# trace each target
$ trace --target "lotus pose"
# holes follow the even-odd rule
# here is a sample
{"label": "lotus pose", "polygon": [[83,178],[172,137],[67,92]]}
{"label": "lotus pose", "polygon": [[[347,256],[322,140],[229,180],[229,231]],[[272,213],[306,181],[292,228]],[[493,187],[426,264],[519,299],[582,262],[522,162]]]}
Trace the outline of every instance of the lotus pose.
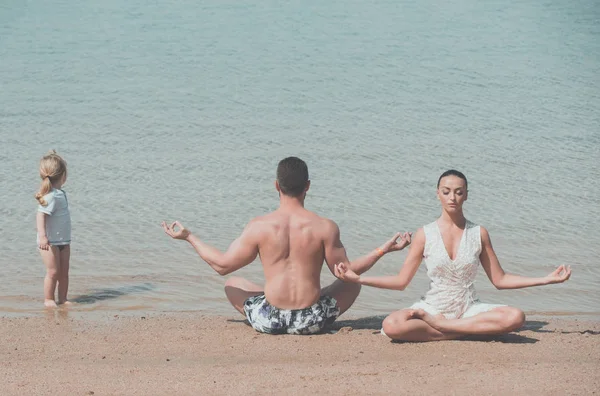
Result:
{"label": "lotus pose", "polygon": [[410,341],[429,341],[459,338],[466,335],[496,335],[510,332],[522,326],[525,320],[524,312],[517,308],[495,304],[481,303],[475,292],[474,283],[478,267],[482,266],[493,285],[498,289],[514,289],[565,282],[571,276],[571,269],[562,265],[546,277],[532,278],[505,273],[496,256],[487,229],[465,219],[462,207],[468,196],[467,179],[461,172],[450,170],[443,173],[438,180],[437,195],[442,207],[442,214],[438,219],[418,230],[414,235],[409,253],[398,275],[381,277],[364,277],[357,274],[345,263],[336,264],[335,271],[340,279],[364,285],[387,289],[404,290],[413,278],[422,260],[426,263],[428,275],[431,281],[430,288],[421,300],[410,307],[390,314],[383,322],[382,333],[395,340]]}
{"label": "lotus pose", "polygon": [[225,284],[225,293],[234,308],[244,315],[256,331],[272,334],[312,334],[322,332],[353,304],[359,293],[361,286],[337,280],[321,289],[321,271],[324,260],[333,273],[335,263],[342,262],[359,274],[369,269],[386,253],[401,250],[410,243],[410,233],[397,234],[380,247],[361,257],[350,262],[340,238],[340,231],[336,223],[304,208],[305,197],[310,185],[307,163],[296,157],[287,157],[278,164],[275,186],[279,194],[280,206],[273,212],[253,219],[225,253],[209,245],[177,222],[168,225],[163,222],[164,231],[173,238],[188,241],[203,260],[221,275],[229,274],[253,262],[259,256],[265,274],[265,286],[258,285],[240,277],[230,277]]}

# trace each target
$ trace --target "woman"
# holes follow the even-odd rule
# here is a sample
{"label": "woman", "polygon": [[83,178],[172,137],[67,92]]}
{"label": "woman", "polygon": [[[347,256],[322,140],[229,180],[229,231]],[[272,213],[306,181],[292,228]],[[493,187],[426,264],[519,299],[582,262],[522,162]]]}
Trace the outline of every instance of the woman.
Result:
{"label": "woman", "polygon": [[342,280],[385,289],[404,290],[411,281],[423,258],[426,264],[428,276],[431,280],[430,289],[421,300],[409,308],[392,313],[384,320],[382,332],[393,340],[414,341],[429,341],[459,338],[466,335],[496,335],[510,332],[522,326],[525,320],[524,312],[517,308],[493,304],[484,304],[477,298],[473,283],[480,263],[494,286],[498,289],[513,289],[564,282],[571,276],[571,269],[562,265],[546,277],[532,278],[505,273],[500,265],[495,253],[487,230],[467,220],[464,216],[462,207],[468,196],[466,176],[455,170],[450,170],[443,173],[438,180],[437,194],[442,206],[442,215],[434,222],[423,227],[415,233],[409,253],[399,274],[394,276],[374,277],[359,276],[342,263],[336,265],[336,271]]}

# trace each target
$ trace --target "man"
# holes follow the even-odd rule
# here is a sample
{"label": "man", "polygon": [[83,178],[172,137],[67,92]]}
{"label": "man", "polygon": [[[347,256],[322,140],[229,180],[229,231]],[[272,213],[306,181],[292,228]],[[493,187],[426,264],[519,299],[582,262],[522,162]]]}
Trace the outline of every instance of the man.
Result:
{"label": "man", "polygon": [[251,220],[238,239],[233,242],[225,253],[205,243],[176,221],[169,226],[163,221],[162,226],[167,234],[173,238],[188,241],[204,261],[221,275],[226,275],[251,263],[259,255],[263,266],[265,281],[264,288],[239,277],[229,278],[225,284],[225,292],[230,302],[240,313],[244,314],[254,329],[261,332],[275,334],[312,334],[320,332],[340,315],[350,308],[360,292],[360,285],[337,280],[325,288],[320,288],[320,275],[324,260],[335,276],[334,268],[337,263],[347,264],[359,275],[373,266],[378,259],[388,252],[401,250],[410,243],[411,235],[398,233],[378,249],[350,263],[340,237],[340,232],[336,223],[305,209],[304,202],[310,183],[306,162],[296,157],[287,157],[278,164],[275,186],[280,198],[280,207],[273,212]]}

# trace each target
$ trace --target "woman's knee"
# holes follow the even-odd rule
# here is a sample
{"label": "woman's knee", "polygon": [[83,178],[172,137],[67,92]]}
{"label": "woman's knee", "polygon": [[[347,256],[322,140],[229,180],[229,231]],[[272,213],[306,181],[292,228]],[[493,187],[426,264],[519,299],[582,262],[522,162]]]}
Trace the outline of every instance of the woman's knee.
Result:
{"label": "woman's knee", "polygon": [[389,316],[384,319],[384,320],[382,324],[382,329],[385,334],[389,336],[395,333],[397,325],[397,321],[393,318]]}
{"label": "woman's knee", "polygon": [[382,326],[383,331],[388,337],[393,338],[393,336],[397,335],[401,333],[401,327],[404,322],[406,322],[405,318],[398,314],[391,314],[384,319]]}
{"label": "woman's knee", "polygon": [[523,311],[517,308],[512,307],[508,307],[504,309],[504,327],[509,331],[515,330],[523,326],[525,322],[526,317]]}

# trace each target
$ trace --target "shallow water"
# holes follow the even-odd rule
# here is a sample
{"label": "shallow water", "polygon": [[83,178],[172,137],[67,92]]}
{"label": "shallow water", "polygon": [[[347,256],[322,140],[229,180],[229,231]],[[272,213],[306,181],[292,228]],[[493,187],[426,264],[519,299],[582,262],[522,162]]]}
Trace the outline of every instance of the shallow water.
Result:
{"label": "shallow water", "polygon": [[[38,186],[37,161],[49,148],[56,148],[69,162],[68,190],[73,222],[71,293],[81,311],[203,311],[219,314],[232,313],[222,292],[223,279],[197,258],[190,247],[167,238],[159,227],[160,221],[178,219],[214,245],[225,249],[251,217],[276,208],[278,201],[272,184],[278,159],[294,154],[308,161],[312,182],[307,207],[339,222],[350,257],[357,257],[382,243],[397,230],[414,230],[439,216],[434,186],[440,173],[449,168],[461,169],[469,178],[468,219],[488,227],[503,267],[508,271],[541,277],[561,264],[572,264],[574,274],[567,284],[513,291],[495,291],[481,270],[477,287],[483,301],[517,305],[527,311],[584,315],[599,314],[600,150],[600,8],[594,0],[514,3],[506,1],[453,3],[378,1],[348,2],[191,2],[92,1],[83,3],[66,0],[57,2],[9,1],[0,6],[0,169],[1,217],[0,315],[29,315],[41,312],[43,267],[35,246],[35,192]],[[404,293],[365,288],[351,313],[357,315],[382,314],[413,304],[428,287],[423,267]],[[385,257],[370,274],[392,274],[400,268],[405,252]],[[263,278],[258,262],[238,272],[258,282]]]}

